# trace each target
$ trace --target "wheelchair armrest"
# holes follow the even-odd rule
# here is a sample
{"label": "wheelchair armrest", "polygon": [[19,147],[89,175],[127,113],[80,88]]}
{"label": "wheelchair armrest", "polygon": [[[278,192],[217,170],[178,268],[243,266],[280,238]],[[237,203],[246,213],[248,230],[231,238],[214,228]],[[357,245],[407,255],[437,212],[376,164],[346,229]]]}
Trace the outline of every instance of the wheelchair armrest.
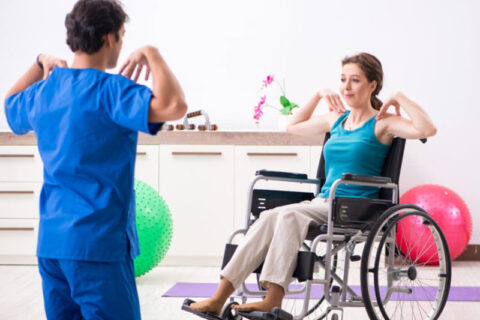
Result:
{"label": "wheelchair armrest", "polygon": [[256,176],[261,175],[267,177],[275,177],[286,178],[303,180],[307,180],[308,178],[307,174],[301,173],[279,172],[281,171],[271,171],[264,169],[256,171]]}
{"label": "wheelchair armrest", "polygon": [[351,181],[362,182],[371,183],[384,184],[391,183],[392,181],[390,177],[372,176],[365,175],[361,175],[349,173],[344,173],[341,178],[342,180],[347,181]]}

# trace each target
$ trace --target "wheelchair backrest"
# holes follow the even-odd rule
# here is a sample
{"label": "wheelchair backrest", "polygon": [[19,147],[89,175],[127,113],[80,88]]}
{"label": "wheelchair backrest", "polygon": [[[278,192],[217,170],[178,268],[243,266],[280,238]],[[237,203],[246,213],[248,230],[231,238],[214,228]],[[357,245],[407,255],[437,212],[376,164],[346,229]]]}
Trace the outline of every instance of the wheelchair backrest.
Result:
{"label": "wheelchair backrest", "polygon": [[[390,177],[394,183],[398,184],[401,171],[404,150],[406,141],[403,138],[395,137],[392,142],[391,146],[388,152],[383,166],[381,175],[385,177]],[[320,189],[325,182],[326,178],[325,169],[325,160],[324,156],[323,149],[317,171],[317,177],[321,183]],[[381,188],[379,194],[379,199],[392,200],[392,189],[385,189]],[[324,145],[330,137],[330,132],[326,132],[324,140]]]}

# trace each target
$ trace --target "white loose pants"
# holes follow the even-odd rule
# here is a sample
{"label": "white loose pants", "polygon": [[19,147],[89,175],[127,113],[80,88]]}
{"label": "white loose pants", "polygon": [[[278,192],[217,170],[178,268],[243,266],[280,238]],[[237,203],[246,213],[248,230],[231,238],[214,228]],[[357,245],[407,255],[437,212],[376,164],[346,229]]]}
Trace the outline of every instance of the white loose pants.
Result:
{"label": "white loose pants", "polygon": [[260,281],[268,288],[268,283],[274,283],[283,287],[286,293],[296,265],[297,256],[310,226],[317,226],[328,221],[328,199],[322,198],[314,198],[313,200],[274,208],[262,212],[258,220],[251,226],[229,262],[221,272],[221,276],[231,282],[234,288],[238,288],[253,271],[264,261],[264,263],[260,277]]}

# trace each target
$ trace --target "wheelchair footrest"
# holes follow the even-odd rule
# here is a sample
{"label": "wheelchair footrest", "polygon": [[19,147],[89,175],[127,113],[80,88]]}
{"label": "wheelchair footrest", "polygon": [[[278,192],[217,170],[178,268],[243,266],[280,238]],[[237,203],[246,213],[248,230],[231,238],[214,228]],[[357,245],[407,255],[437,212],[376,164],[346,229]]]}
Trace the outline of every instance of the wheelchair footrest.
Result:
{"label": "wheelchair footrest", "polygon": [[251,312],[238,312],[238,316],[239,315],[245,318],[253,320],[293,320],[293,316],[289,313],[279,308],[273,308],[272,313],[255,311]]}
{"label": "wheelchair footrest", "polygon": [[194,303],[195,301],[189,299],[185,299],[182,305],[182,310],[192,313],[202,318],[210,320],[224,320],[224,319],[212,313],[208,312],[201,312],[194,310],[190,308],[190,304]]}

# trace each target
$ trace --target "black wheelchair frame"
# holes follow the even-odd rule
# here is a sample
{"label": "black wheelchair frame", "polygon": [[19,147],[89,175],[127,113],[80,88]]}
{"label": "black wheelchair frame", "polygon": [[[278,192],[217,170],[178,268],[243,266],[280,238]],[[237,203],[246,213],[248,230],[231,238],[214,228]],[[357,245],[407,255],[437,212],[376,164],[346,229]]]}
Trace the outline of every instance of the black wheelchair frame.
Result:
{"label": "black wheelchair frame", "polygon": [[[259,312],[232,312],[231,307],[239,299],[245,304],[246,295],[264,297],[266,292],[258,280],[262,265],[256,269],[258,290],[250,290],[244,283],[230,299],[220,317],[193,312],[206,319],[237,319],[270,320],[311,319],[343,319],[343,307],[365,307],[370,319],[438,319],[446,303],[451,281],[451,264],[448,247],[442,232],[433,219],[422,209],[414,205],[398,203],[399,197],[398,184],[406,139],[394,138],[383,167],[381,176],[366,176],[346,173],[332,185],[329,200],[328,223],[309,230],[305,243],[298,255],[297,266],[292,276],[300,283],[286,293],[285,302],[291,294],[303,294],[303,301],[294,300],[291,310],[275,308],[271,313]],[[310,179],[304,174],[259,170],[249,188],[245,228],[235,231],[230,237],[226,245],[222,268],[228,263],[236,248],[233,242],[237,235],[246,233],[262,211],[283,205],[314,199],[314,193],[272,190],[254,189],[256,183],[261,180],[268,180],[307,184],[314,184],[318,194],[325,181],[325,160],[322,152],[316,179]],[[401,233],[399,242],[407,244],[407,249],[402,250],[398,244],[400,226],[419,222],[425,226],[426,236],[433,238],[438,267],[429,266],[432,259],[424,264],[410,258],[410,249],[417,245],[414,239],[404,239]],[[370,199],[335,197],[335,191],[340,184],[380,187],[379,199]],[[361,260],[360,274],[361,286],[361,296],[348,285],[350,263]],[[311,300],[311,291],[316,286],[323,286],[323,296]],[[361,256],[354,253],[356,244],[363,244],[364,248]],[[337,272],[341,265],[340,260],[343,254],[343,276]],[[187,300],[182,308],[188,311],[191,300]],[[418,301],[417,292],[423,292],[422,301]],[[410,305],[410,310],[398,311],[406,305]],[[429,247],[421,250],[431,250],[432,243]],[[325,142],[330,138],[327,132]],[[428,290],[434,293],[426,296]],[[323,277],[319,270],[324,269]]]}

